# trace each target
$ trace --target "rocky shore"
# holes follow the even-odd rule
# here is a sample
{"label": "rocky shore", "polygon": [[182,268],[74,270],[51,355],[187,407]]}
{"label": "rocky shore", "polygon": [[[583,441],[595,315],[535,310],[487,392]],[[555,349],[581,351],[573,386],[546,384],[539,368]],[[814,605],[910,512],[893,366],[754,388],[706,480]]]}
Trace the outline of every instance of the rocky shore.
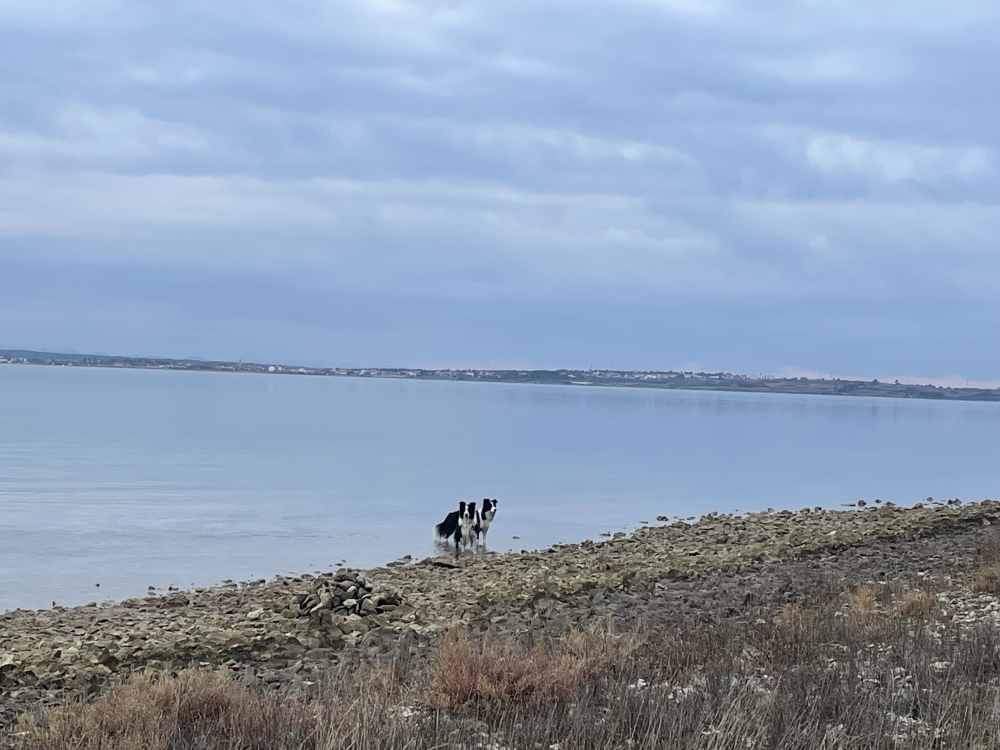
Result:
{"label": "rocky shore", "polygon": [[1000,619],[1000,605],[994,596],[976,595],[962,583],[973,576],[977,546],[1000,525],[1000,502],[986,501],[964,505],[928,503],[911,508],[884,506],[846,511],[769,512],[741,516],[709,515],[694,523],[675,522],[598,542],[561,545],[543,551],[401,561],[370,571],[339,570],[325,574],[284,577],[128,600],[114,604],[0,614],[0,727],[11,724],[20,712],[96,695],[126,674],[146,670],[173,672],[189,666],[225,671],[247,681],[309,689],[337,661],[405,651],[423,653],[440,633],[457,625],[509,634],[562,630],[589,622],[631,623],[748,618],[763,607],[785,605],[822,590],[822,582],[911,580],[928,574],[957,581],[948,604],[972,623],[983,618]]}

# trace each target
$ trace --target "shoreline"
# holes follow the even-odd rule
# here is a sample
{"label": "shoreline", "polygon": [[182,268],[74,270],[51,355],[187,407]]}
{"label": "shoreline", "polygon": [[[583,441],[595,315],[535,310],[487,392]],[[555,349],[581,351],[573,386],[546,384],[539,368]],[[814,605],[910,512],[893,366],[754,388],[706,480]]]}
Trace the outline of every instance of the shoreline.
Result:
{"label": "shoreline", "polygon": [[[69,358],[64,361],[12,361],[0,359],[0,365],[108,370],[188,372],[238,375],[267,375],[321,377],[367,380],[403,380],[411,382],[440,382],[629,389],[642,390],[841,397],[973,403],[1000,403],[1000,388],[940,386],[925,384],[834,379],[760,378],[732,375],[717,380],[714,375],[689,383],[672,371],[655,372],[656,382],[648,382],[642,377],[649,371],[612,371],[621,382],[605,379],[585,379],[584,371],[566,370],[525,371],[545,374],[529,377],[514,376],[522,370],[489,370],[490,377],[466,374],[480,372],[479,367],[468,370],[427,370],[420,368],[329,368],[153,358],[116,357],[108,355],[67,355],[35,353],[41,356]],[[9,354],[14,350],[0,350],[0,355]]]}
{"label": "shoreline", "polygon": [[528,552],[488,553],[481,558],[445,556],[395,561],[378,568],[286,576],[124,600],[112,604],[38,610],[13,610],[0,616],[0,726],[29,709],[96,697],[122,677],[135,672],[171,672],[188,667],[222,671],[259,684],[306,688],[319,682],[323,673],[348,659],[384,657],[402,647],[424,655],[442,634],[456,627],[515,636],[559,632],[584,623],[678,622],[749,617],[748,602],[776,606],[796,600],[807,584],[831,575],[862,580],[890,580],[949,569],[963,575],[971,568],[977,537],[1000,527],[1000,501],[986,500],[962,505],[873,506],[862,510],[781,511],[735,515],[707,514],[692,523],[677,521],[598,541],[585,541]]}
{"label": "shoreline", "polygon": [[[430,544],[438,553],[418,560],[411,552],[392,560],[366,567],[353,565],[346,560],[318,568],[277,573],[264,577],[251,575],[245,578],[226,578],[180,586],[172,584],[159,586],[151,585],[133,594],[103,599],[79,597],[79,603],[58,603],[43,607],[19,606],[0,610],[0,623],[6,617],[16,615],[42,615],[54,611],[64,612],[85,609],[103,609],[122,606],[127,603],[161,599],[178,594],[203,594],[286,579],[290,580],[333,575],[342,570],[366,573],[426,562],[434,559],[449,560],[454,558],[454,547],[436,542]],[[677,525],[693,526],[707,519],[722,518],[737,520],[754,516],[820,513],[847,513],[884,508],[907,510],[916,507],[950,507],[952,502],[927,499],[901,505],[891,501],[882,502],[842,503],[836,505],[807,507],[798,509],[770,508],[753,511],[736,510],[724,512],[712,511],[682,516],[675,513],[657,515],[655,521],[637,521],[616,529],[602,531],[570,541],[556,542],[538,547],[498,550],[487,549],[472,556],[469,552],[462,552],[462,565],[485,560],[502,560],[509,556],[546,553],[552,550],[604,544],[617,541],[645,531]],[[992,500],[986,499],[979,501],[967,501],[966,506]],[[516,545],[519,540],[518,536],[511,544]]]}

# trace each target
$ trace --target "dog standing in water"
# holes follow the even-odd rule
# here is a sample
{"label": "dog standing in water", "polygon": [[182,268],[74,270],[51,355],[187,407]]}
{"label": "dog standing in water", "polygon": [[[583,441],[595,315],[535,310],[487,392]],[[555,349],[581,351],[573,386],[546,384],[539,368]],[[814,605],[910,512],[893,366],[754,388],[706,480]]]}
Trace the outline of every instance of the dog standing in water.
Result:
{"label": "dog standing in water", "polygon": [[450,512],[443,521],[435,525],[435,542],[447,545],[452,538],[455,542],[456,557],[458,557],[462,544],[466,544],[471,532],[471,522],[466,501],[459,501],[459,510]]}
{"label": "dog standing in water", "polygon": [[497,499],[483,498],[482,513],[477,508],[476,502],[460,501],[458,510],[450,512],[443,521],[435,525],[435,541],[439,544],[448,545],[454,539],[456,558],[463,547],[473,550],[481,546],[485,547],[486,534],[496,516]]}
{"label": "dog standing in water", "polygon": [[483,498],[482,505],[482,510],[480,514],[479,532],[477,535],[477,541],[485,548],[487,532],[489,528],[496,516],[497,510],[497,499]]}
{"label": "dog standing in water", "polygon": [[473,549],[477,547],[480,523],[480,517],[475,504],[474,500],[467,505],[468,523],[467,529],[464,529],[465,535],[465,544],[468,548]]}

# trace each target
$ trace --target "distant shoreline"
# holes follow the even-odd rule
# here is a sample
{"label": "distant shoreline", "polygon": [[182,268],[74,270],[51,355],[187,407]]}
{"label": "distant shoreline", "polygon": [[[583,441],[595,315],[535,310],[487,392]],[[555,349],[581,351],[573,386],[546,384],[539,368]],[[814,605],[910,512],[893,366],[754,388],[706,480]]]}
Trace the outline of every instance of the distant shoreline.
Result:
{"label": "distant shoreline", "polygon": [[0,364],[121,369],[159,370],[313,376],[551,385],[586,387],[618,387],[672,390],[841,396],[920,399],[941,401],[1000,402],[1000,388],[955,387],[843,379],[755,377],[727,372],[663,371],[593,369],[589,370],[569,369],[542,370],[473,368],[455,369],[393,368],[336,368],[308,367],[274,363],[57,353],[22,350],[0,349]]}

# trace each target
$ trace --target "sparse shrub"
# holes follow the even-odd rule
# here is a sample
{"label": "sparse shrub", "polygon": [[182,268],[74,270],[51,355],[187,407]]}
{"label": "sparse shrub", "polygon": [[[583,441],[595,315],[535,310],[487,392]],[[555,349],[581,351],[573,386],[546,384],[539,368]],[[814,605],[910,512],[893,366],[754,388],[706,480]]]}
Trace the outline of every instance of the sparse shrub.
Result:
{"label": "sparse shrub", "polygon": [[184,672],[175,678],[138,676],[93,702],[43,712],[23,726],[22,750],[421,750],[457,747],[602,749],[607,747],[742,750],[865,748],[1000,747],[996,686],[1000,677],[1000,629],[988,619],[975,628],[957,623],[931,628],[913,619],[932,616],[936,604],[930,591],[869,586],[840,592],[838,598],[753,612],[746,616],[635,630],[628,634],[568,632],[561,638],[537,635],[534,642],[455,631],[443,636],[436,650],[416,662],[342,664],[308,695],[290,688],[266,692],[215,673]]}
{"label": "sparse shrub", "polygon": [[224,736],[235,747],[280,747],[284,743],[305,741],[314,729],[313,713],[301,702],[258,693],[218,673],[187,671],[172,679],[138,675],[89,705],[73,705],[47,712],[44,716],[28,723],[28,747],[38,750],[94,749],[121,750],[173,750],[177,748],[212,747],[211,743]]}
{"label": "sparse shrub", "polygon": [[977,556],[979,563],[986,566],[1000,564],[1000,531],[995,531],[983,537],[979,543],[977,549]]}
{"label": "sparse shrub", "polygon": [[896,601],[897,612],[904,617],[919,619],[928,619],[937,607],[937,600],[933,593],[923,590],[909,590],[902,593]]}
{"label": "sparse shrub", "polygon": [[799,604],[790,603],[784,605],[778,612],[775,618],[775,623],[783,628],[797,630],[803,629],[806,625],[806,620],[803,608]]}
{"label": "sparse shrub", "polygon": [[866,617],[871,615],[876,610],[878,603],[878,590],[875,586],[869,585],[865,585],[856,589],[848,595],[848,601],[852,612]]}
{"label": "sparse shrub", "polygon": [[513,704],[533,705],[566,702],[597,680],[606,677],[628,657],[631,640],[618,637],[572,632],[554,643],[526,648],[515,642],[491,639],[473,640],[463,631],[454,631],[445,636],[438,649],[432,677],[432,704],[437,708],[456,710],[473,704],[480,709],[502,708],[508,711]]}
{"label": "sparse shrub", "polygon": [[981,593],[1000,594],[1000,564],[993,564],[982,567],[976,572],[974,580],[974,590]]}

